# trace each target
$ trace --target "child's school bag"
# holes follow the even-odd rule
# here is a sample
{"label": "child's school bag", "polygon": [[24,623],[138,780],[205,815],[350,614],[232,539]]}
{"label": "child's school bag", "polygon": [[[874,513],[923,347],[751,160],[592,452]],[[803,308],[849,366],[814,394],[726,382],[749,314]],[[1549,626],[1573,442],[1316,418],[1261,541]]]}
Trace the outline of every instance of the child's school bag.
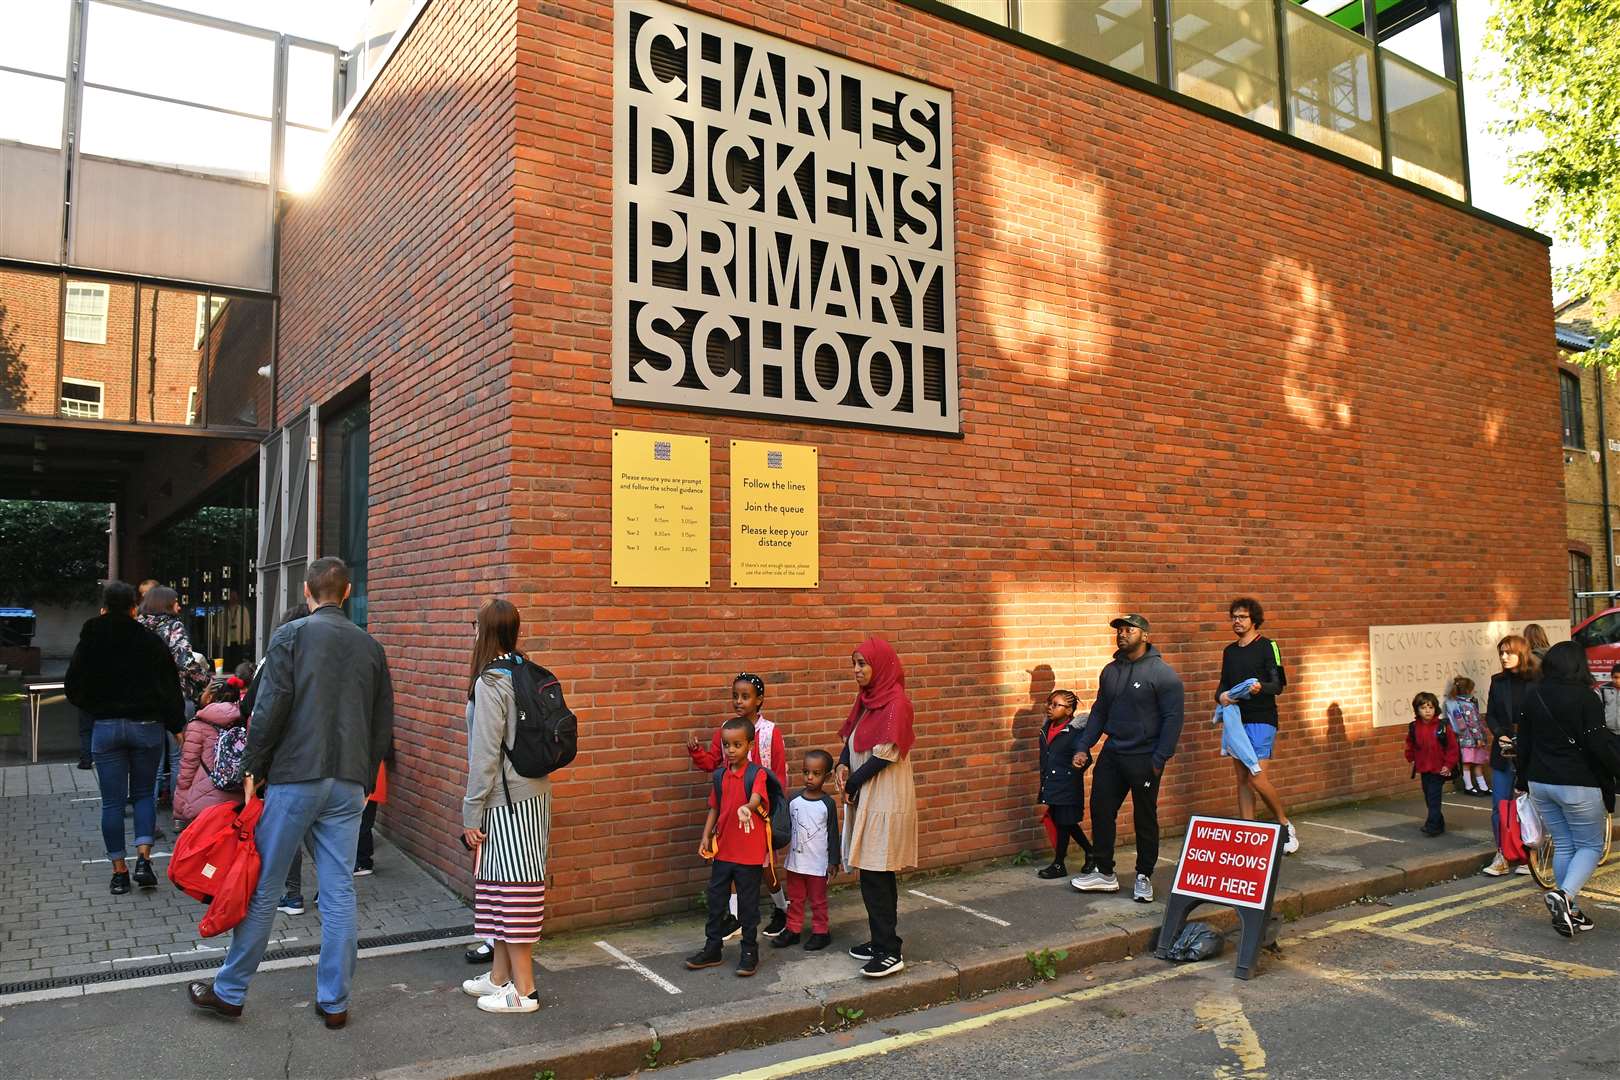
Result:
{"label": "child's school bag", "polygon": [[[766,817],[770,838],[770,846],[774,851],[787,847],[791,841],[791,814],[788,801],[776,776],[757,763],[749,762],[744,771],[743,782],[744,792],[752,792],[756,775],[763,770],[766,778],[768,810]],[[722,766],[713,772],[713,786],[716,805],[720,805],[722,797],[722,782],[726,767]]]}
{"label": "child's school bag", "polygon": [[244,761],[247,742],[247,724],[238,724],[220,731],[216,741],[214,767],[206,769],[208,777],[218,791],[228,791],[242,788],[244,781]]}

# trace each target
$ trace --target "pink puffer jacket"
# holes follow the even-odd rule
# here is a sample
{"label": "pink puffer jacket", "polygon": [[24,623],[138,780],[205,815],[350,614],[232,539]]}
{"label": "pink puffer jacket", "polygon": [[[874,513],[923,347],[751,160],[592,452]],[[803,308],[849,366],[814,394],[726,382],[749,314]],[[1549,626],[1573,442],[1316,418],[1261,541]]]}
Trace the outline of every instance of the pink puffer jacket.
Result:
{"label": "pink puffer jacket", "polygon": [[185,729],[180,764],[179,780],[173,803],[177,826],[188,823],[209,807],[238,800],[242,793],[240,787],[223,791],[216,788],[208,774],[208,769],[214,766],[219,735],[224,730],[242,722],[237,702],[219,702],[202,707]]}

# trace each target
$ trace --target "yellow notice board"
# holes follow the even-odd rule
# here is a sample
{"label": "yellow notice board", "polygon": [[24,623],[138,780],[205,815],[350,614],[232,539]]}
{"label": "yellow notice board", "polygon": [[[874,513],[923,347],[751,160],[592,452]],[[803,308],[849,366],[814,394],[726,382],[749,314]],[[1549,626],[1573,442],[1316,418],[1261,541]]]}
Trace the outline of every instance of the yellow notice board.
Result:
{"label": "yellow notice board", "polygon": [[818,456],[816,448],[735,440],[731,442],[731,487],[730,528],[732,585],[745,588],[816,588],[819,584],[819,531]]}
{"label": "yellow notice board", "polygon": [[612,568],[612,585],[620,587],[708,587],[710,583],[710,442],[705,438],[614,429],[613,433]]}

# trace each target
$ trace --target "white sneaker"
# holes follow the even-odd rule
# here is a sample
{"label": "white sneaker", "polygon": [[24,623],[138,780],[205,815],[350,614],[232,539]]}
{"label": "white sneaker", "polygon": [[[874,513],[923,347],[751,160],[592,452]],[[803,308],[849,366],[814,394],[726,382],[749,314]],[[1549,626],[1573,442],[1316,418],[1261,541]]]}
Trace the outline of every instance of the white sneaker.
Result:
{"label": "white sneaker", "polygon": [[480,1010],[493,1013],[529,1013],[539,1010],[538,991],[528,996],[518,994],[513,985],[509,983],[499,989],[497,993],[477,998],[477,1005]]}
{"label": "white sneaker", "polygon": [[492,972],[487,972],[475,978],[463,981],[461,985],[464,992],[470,996],[481,997],[498,993],[504,988],[504,984],[497,984],[492,981],[491,976]]}
{"label": "white sneaker", "polygon": [[1532,872],[1527,863],[1521,863],[1515,868],[1514,873],[1520,876],[1530,876]]}
{"label": "white sneaker", "polygon": [[1298,851],[1300,846],[1300,842],[1295,827],[1291,821],[1285,824],[1286,833],[1286,837],[1283,849],[1285,854],[1292,854]]}
{"label": "white sneaker", "polygon": [[1140,903],[1153,903],[1154,895],[1153,886],[1150,878],[1146,875],[1138,874],[1135,879],[1133,894],[1133,901]]}
{"label": "white sneaker", "polygon": [[1111,873],[1105,874],[1094,871],[1071,879],[1071,887],[1077,891],[1086,892],[1116,892],[1120,889],[1117,876]]}
{"label": "white sneaker", "polygon": [[1499,877],[1508,875],[1510,871],[1509,864],[1499,852],[1490,864],[1483,868],[1482,873],[1487,876]]}

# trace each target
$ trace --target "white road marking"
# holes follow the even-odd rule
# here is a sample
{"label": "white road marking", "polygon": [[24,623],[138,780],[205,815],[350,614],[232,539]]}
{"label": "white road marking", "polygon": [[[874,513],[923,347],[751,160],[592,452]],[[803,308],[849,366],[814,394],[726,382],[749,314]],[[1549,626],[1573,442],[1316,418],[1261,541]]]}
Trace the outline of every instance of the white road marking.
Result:
{"label": "white road marking", "polygon": [[1006,921],[969,907],[940,898],[911,888],[908,893],[922,898],[963,912],[1003,927],[1010,927],[1010,923]]}
{"label": "white road marking", "polygon": [[647,967],[607,942],[599,940],[595,944],[619,961],[623,967],[641,976],[672,995],[682,994],[682,990]]}
{"label": "white road marking", "polygon": [[1492,807],[1488,805],[1482,805],[1471,803],[1454,802],[1449,800],[1442,800],[1443,805],[1457,808],[1468,809],[1490,813],[1492,811]]}
{"label": "white road marking", "polygon": [[85,797],[70,799],[70,803],[97,802],[101,802],[101,797],[100,795]]}
{"label": "white road marking", "polygon": [[[106,858],[99,858],[101,859],[81,860],[81,865],[106,864],[110,864],[110,860]],[[156,860],[170,858],[172,854],[171,852],[155,852],[150,857],[151,860]]]}
{"label": "white road marking", "polygon": [[1321,823],[1309,821],[1301,821],[1300,824],[1327,829],[1343,833],[1360,836],[1375,840],[1405,844],[1407,841],[1399,839]]}

